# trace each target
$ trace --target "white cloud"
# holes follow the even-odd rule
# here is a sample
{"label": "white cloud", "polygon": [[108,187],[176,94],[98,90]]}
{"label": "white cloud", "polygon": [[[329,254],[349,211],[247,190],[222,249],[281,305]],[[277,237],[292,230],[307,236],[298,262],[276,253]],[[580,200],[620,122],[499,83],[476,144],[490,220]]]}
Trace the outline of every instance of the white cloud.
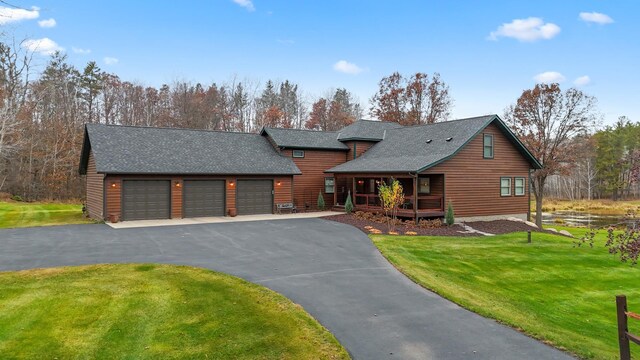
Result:
{"label": "white cloud", "polygon": [[90,49],[86,49],[74,47],[72,47],[72,51],[77,54],[87,54],[91,53],[91,51]]}
{"label": "white cloud", "polygon": [[39,17],[39,7],[32,7],[31,10],[16,8],[4,7],[0,7],[0,25],[2,25],[14,22],[18,22],[24,20],[28,20],[35,19]]}
{"label": "white cloud", "polygon": [[336,71],[348,74],[352,74],[353,75],[361,73],[361,72],[365,70],[361,68],[360,67],[353,63],[351,63],[345,60],[340,60],[333,65],[333,69]]}
{"label": "white cloud", "polygon": [[57,51],[63,51],[65,50],[54,41],[46,37],[41,39],[29,39],[22,42],[22,46],[30,51],[39,53],[45,55],[51,55]]}
{"label": "white cloud", "polygon": [[579,87],[582,86],[588,85],[591,81],[590,77],[586,75],[578,77],[574,81],[574,85]]}
{"label": "white cloud", "polygon": [[110,65],[114,65],[118,63],[119,61],[120,60],[114,57],[106,57],[103,59],[105,64]]}
{"label": "white cloud", "polygon": [[561,73],[553,71],[547,71],[549,72],[544,72],[536,75],[535,77],[534,75],[534,80],[538,83],[558,83],[562,82],[566,79],[565,78]]}
{"label": "white cloud", "polygon": [[530,17],[526,19],[515,19],[510,23],[501,24],[496,31],[491,32],[488,38],[490,40],[496,40],[500,37],[507,37],[516,39],[523,42],[530,42],[542,39],[550,39],[559,34],[561,30],[560,27],[552,23],[546,23],[540,18],[534,17]]}
{"label": "white cloud", "polygon": [[596,12],[581,12],[579,15],[580,19],[586,22],[593,23],[601,24],[601,25],[613,23],[614,21],[612,18],[605,14],[600,13]]}
{"label": "white cloud", "polygon": [[233,0],[233,2],[245,8],[249,11],[255,11],[255,8],[253,3],[252,0]]}
{"label": "white cloud", "polygon": [[38,25],[43,28],[51,28],[56,26],[56,20],[52,18],[49,19],[38,21]]}

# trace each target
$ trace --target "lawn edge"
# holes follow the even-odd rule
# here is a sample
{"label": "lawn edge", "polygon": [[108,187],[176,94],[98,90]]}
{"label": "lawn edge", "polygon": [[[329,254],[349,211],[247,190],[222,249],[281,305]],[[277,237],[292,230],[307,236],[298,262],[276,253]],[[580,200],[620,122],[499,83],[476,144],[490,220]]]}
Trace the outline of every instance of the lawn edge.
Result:
{"label": "lawn edge", "polygon": [[[466,310],[493,321],[499,324],[507,326],[512,329],[545,345],[570,355],[579,359],[588,359],[568,349],[558,345],[547,339],[528,332],[524,329],[519,327],[504,320],[494,317],[489,314],[484,314],[480,311],[476,311],[473,306],[462,304],[447,296],[436,289],[421,283],[411,275],[407,273],[397,266],[378,248],[373,240],[372,236],[407,236],[405,235],[368,234],[367,233],[369,239],[383,257],[388,263],[412,282],[424,289],[433,293],[457,305]],[[426,238],[430,236],[422,236]]]}

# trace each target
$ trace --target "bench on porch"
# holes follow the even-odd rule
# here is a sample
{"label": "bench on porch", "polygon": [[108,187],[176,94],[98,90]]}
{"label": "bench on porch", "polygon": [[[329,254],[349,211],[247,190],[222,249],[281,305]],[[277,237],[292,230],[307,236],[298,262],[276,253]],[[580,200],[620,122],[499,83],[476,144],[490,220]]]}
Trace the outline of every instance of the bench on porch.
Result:
{"label": "bench on porch", "polygon": [[279,203],[277,204],[276,205],[276,210],[278,214],[282,214],[283,211],[290,211],[290,213],[295,213],[298,211],[293,203]]}

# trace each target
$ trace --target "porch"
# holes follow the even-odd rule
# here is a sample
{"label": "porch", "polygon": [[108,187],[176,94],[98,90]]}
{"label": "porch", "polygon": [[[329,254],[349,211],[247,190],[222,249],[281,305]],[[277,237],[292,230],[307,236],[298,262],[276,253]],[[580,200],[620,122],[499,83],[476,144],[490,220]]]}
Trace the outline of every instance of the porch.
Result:
{"label": "porch", "polygon": [[383,210],[378,193],[378,185],[382,182],[389,183],[393,177],[401,183],[406,199],[397,212],[397,216],[417,219],[424,218],[443,217],[445,212],[444,184],[445,174],[436,174],[413,176],[407,174],[387,175],[355,175],[335,174],[336,190],[334,194],[334,203],[343,207],[350,189],[355,210],[359,211],[382,212]]}

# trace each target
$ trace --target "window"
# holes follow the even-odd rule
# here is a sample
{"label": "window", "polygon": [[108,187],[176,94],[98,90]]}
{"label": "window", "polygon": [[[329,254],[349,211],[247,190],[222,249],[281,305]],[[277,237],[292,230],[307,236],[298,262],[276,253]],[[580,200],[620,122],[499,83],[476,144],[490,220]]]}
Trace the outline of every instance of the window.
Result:
{"label": "window", "polygon": [[521,177],[518,177],[514,178],[514,186],[515,190],[514,192],[516,196],[524,196],[525,194],[525,178]]}
{"label": "window", "polygon": [[483,157],[487,159],[490,159],[494,157],[493,134],[484,134],[483,139]]}
{"label": "window", "polygon": [[500,181],[500,192],[501,196],[511,196],[511,178],[501,178]]}
{"label": "window", "polygon": [[293,150],[292,155],[293,158],[303,158],[305,157],[305,153],[304,150]]}
{"label": "window", "polygon": [[326,177],[325,180],[324,187],[325,185],[325,193],[329,194],[333,194],[334,193],[335,185],[335,179],[331,177]]}
{"label": "window", "polygon": [[422,178],[419,178],[418,191],[419,193],[424,194],[430,194],[430,178],[426,177]]}

